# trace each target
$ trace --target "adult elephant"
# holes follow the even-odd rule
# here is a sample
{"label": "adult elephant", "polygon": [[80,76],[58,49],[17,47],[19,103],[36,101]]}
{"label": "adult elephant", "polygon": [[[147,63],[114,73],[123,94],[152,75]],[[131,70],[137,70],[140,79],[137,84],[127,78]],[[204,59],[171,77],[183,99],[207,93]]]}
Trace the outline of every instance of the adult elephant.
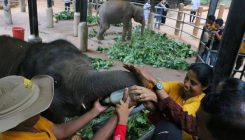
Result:
{"label": "adult elephant", "polygon": [[104,36],[103,36],[106,30],[109,29],[111,23],[112,24],[116,24],[123,23],[123,27],[122,40],[125,41],[125,39],[130,39],[131,39],[132,25],[131,19],[133,18],[136,22],[138,22],[142,24],[141,33],[141,35],[143,35],[145,23],[144,19],[143,10],[142,8],[134,5],[129,2],[130,1],[124,0],[110,0],[106,2],[105,2],[100,6],[99,11],[99,15],[100,19],[99,24],[100,28],[98,33],[97,35],[97,39],[99,40],[103,40],[104,38]]}
{"label": "adult elephant", "polygon": [[29,44],[29,43],[9,37],[4,36],[0,36],[0,77],[1,78],[8,75],[22,75],[28,78],[31,78],[36,75],[49,75],[53,77],[55,82],[55,95],[50,107],[43,115],[55,123],[59,123],[64,121],[64,117],[71,117],[83,114],[91,108],[94,101],[99,98],[104,98],[114,91],[120,89],[137,84],[142,85],[131,72],[116,70],[118,71],[108,71],[100,72],[96,71],[91,67],[89,58],[83,54],[72,44],[64,40],[58,40],[48,43]]}

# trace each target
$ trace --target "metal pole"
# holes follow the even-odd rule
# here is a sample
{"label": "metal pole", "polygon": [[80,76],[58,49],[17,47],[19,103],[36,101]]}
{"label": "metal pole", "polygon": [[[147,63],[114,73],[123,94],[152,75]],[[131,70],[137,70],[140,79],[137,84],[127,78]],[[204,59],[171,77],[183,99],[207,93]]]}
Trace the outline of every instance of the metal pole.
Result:
{"label": "metal pole", "polygon": [[217,6],[219,0],[210,0],[209,8],[207,16],[210,15],[215,15],[215,13]]}
{"label": "metal pole", "polygon": [[87,22],[87,0],[82,0],[80,7],[81,11],[80,12],[80,22]]}
{"label": "metal pole", "polygon": [[80,12],[80,10],[81,0],[76,0],[75,5],[75,10],[76,12]]}
{"label": "metal pole", "polygon": [[39,34],[38,27],[38,22],[37,9],[37,5],[36,0],[28,0],[29,17],[30,27],[30,34],[32,34],[36,36],[40,35]]}
{"label": "metal pole", "polygon": [[220,80],[231,75],[233,68],[234,63],[235,63],[238,52],[240,48],[240,46],[245,30],[245,16],[236,16],[244,13],[245,1],[243,0],[232,0],[224,31],[223,37],[222,38],[218,55],[217,61],[214,68],[214,86],[216,86]]}
{"label": "metal pole", "polygon": [[32,42],[42,42],[41,38],[39,37],[38,22],[37,8],[37,4],[36,0],[28,0],[29,17],[30,28],[30,32],[29,41]]}
{"label": "metal pole", "polygon": [[52,0],[47,0],[47,4],[48,8],[51,8],[52,6]]}

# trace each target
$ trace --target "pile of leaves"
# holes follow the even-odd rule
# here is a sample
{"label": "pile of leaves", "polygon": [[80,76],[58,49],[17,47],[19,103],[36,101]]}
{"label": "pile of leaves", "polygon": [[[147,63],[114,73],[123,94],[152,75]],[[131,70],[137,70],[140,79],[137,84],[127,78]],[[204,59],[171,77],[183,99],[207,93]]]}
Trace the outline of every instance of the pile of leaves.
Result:
{"label": "pile of leaves", "polygon": [[180,70],[185,70],[187,69],[189,65],[185,60],[190,57],[194,56],[196,53],[192,50],[190,45],[184,43],[168,37],[167,36],[166,34],[162,34],[156,33],[155,32],[148,29],[146,29],[143,37],[141,37],[140,32],[140,27],[136,27],[133,32],[131,42],[124,42],[118,41],[106,52],[108,53],[110,58],[113,59],[118,59],[123,62],[127,63],[142,64],[146,64],[151,65],[154,67],[163,67]]}
{"label": "pile of leaves", "polygon": [[105,60],[98,58],[92,58],[92,65],[95,70],[103,69],[107,69],[112,66],[113,66],[113,62],[110,60]]}
{"label": "pile of leaves", "polygon": [[[127,137],[126,139],[130,140],[139,138],[152,129],[153,129],[153,125],[148,121],[147,116],[148,111],[144,110],[141,111],[129,117],[129,120],[127,124]],[[88,124],[79,132],[77,134],[81,136],[84,140],[88,140],[92,139],[93,135],[93,130],[94,126],[99,125],[101,125],[101,123],[105,123],[107,119],[108,119],[112,116],[114,111],[115,111],[114,107],[112,107],[98,117],[94,119]]]}
{"label": "pile of leaves", "polygon": [[99,18],[98,16],[88,15],[87,17],[87,21],[89,24],[96,23],[98,23],[96,22],[100,19]]}
{"label": "pile of leaves", "polygon": [[[55,19],[60,20],[69,20],[74,19],[74,12],[72,11],[62,11],[60,12],[55,14],[54,17]],[[89,24],[93,23],[97,23],[98,19],[98,16],[88,15],[87,17],[87,21]]]}
{"label": "pile of leaves", "polygon": [[96,36],[97,34],[97,33],[96,29],[92,28],[94,29],[90,29],[88,35],[89,38],[92,38]]}
{"label": "pile of leaves", "polygon": [[55,19],[60,20],[69,20],[74,19],[74,12],[72,11],[62,11],[60,12],[55,14],[54,17]]}

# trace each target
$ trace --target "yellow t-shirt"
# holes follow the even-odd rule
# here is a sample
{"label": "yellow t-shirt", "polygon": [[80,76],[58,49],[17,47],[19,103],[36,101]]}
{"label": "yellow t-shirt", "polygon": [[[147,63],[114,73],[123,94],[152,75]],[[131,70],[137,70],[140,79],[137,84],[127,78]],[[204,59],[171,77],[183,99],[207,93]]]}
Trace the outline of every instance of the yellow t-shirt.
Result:
{"label": "yellow t-shirt", "polygon": [[44,117],[40,117],[40,118],[36,124],[35,123],[34,129],[35,127],[38,130],[42,132],[38,133],[27,132],[15,131],[7,131],[0,134],[0,140],[57,140],[55,136],[51,130],[52,126],[53,128],[53,123],[45,118]]}
{"label": "yellow t-shirt", "polygon": [[[186,100],[184,100],[181,98],[181,94],[183,90],[184,86],[183,83],[175,81],[171,81],[173,82],[161,82],[163,86],[164,89],[171,99],[172,99],[179,105],[184,109],[182,110],[188,112],[188,115],[191,115],[195,117],[200,105],[202,99],[205,95],[206,94],[202,93],[200,95],[193,97],[190,98]],[[191,135],[190,135],[184,131],[182,131],[182,140],[193,140]]]}
{"label": "yellow t-shirt", "polygon": [[239,52],[245,54],[245,41],[244,39]]}

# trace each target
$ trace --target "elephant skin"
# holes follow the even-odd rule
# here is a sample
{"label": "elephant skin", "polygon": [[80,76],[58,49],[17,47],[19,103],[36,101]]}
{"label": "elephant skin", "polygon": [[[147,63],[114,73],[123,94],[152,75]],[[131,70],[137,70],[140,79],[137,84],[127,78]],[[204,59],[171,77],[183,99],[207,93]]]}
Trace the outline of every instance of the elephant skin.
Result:
{"label": "elephant skin", "polygon": [[[116,71],[108,71],[98,72],[91,67],[90,59],[79,51],[74,45],[67,41],[63,40],[58,40],[48,43],[41,43],[33,44],[9,37],[4,36],[0,36],[0,67],[1,65],[0,74],[0,78],[10,75],[21,75],[30,79],[36,75],[49,75],[53,77],[55,82],[54,98],[48,110],[43,113],[44,116],[56,123],[60,123],[64,121],[64,117],[71,117],[81,115],[91,109],[94,101],[99,98],[103,99],[109,95],[113,91],[134,85],[142,85],[142,83],[130,72],[118,70]],[[86,108],[81,105],[82,103]]]}
{"label": "elephant skin", "polygon": [[144,32],[145,20],[144,22],[143,8],[136,6],[130,3],[129,1],[125,0],[110,0],[106,2],[105,2],[100,6],[99,11],[99,15],[100,19],[99,24],[100,28],[98,33],[97,35],[97,39],[99,40],[103,40],[104,38],[104,34],[107,29],[109,29],[111,23],[112,24],[116,24],[123,23],[123,30],[122,37],[122,41],[124,41],[127,39],[131,40],[132,24],[131,19],[133,18],[135,21],[142,24],[141,33],[142,36]]}

